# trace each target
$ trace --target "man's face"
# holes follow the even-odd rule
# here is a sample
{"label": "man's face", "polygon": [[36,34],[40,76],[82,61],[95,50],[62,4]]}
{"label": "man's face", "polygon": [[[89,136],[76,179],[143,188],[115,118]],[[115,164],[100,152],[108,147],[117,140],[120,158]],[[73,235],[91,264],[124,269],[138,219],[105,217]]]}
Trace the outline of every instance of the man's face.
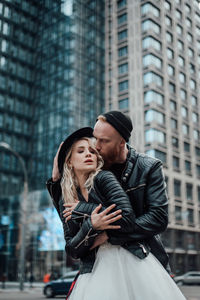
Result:
{"label": "man's face", "polygon": [[112,127],[109,123],[104,121],[98,120],[94,128],[93,134],[96,139],[96,148],[104,159],[104,163],[105,167],[108,167],[114,163],[118,161],[120,153],[121,147],[120,147],[122,139],[121,135],[116,131],[114,127]]}

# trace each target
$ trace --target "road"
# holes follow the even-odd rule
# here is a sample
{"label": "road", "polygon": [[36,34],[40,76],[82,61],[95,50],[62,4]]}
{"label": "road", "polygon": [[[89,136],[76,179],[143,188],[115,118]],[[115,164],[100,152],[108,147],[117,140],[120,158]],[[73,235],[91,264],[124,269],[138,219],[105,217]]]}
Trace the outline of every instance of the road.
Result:
{"label": "road", "polygon": [[[19,290],[15,288],[11,289],[0,289],[0,300],[43,300],[48,299],[43,295],[41,287],[30,288],[26,288],[23,292],[19,292]],[[185,296],[187,300],[200,300],[200,286],[182,286],[184,287],[180,287]],[[65,296],[58,296],[53,299],[65,299]],[[154,300],[158,300],[160,299],[156,299]]]}

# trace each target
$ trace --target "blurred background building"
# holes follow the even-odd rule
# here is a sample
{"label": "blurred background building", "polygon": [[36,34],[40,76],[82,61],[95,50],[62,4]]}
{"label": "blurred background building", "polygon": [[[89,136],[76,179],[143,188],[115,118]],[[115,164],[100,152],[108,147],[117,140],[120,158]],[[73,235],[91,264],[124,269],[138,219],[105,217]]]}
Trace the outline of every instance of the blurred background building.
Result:
{"label": "blurred background building", "polygon": [[169,228],[163,236],[163,239],[168,251],[173,271],[179,273],[189,270],[200,269],[200,129],[199,124],[200,100],[200,18],[199,1],[173,0],[134,1],[126,0],[112,1],[106,1],[105,52],[105,83],[106,109],[119,109],[130,114],[134,124],[134,131],[131,143],[138,150],[161,159],[164,164],[170,202],[169,209],[170,222]]}
{"label": "blurred background building", "polygon": [[[25,272],[28,277],[32,273],[39,281],[47,271],[60,273],[65,270],[66,264],[62,227],[45,187],[45,180],[51,176],[53,158],[60,143],[69,133],[82,126],[93,126],[97,115],[105,110],[118,109],[129,114],[133,121],[134,131],[131,143],[137,150],[163,160],[170,202],[169,209],[170,221],[168,230],[162,235],[169,254],[173,271],[179,273],[189,270],[200,269],[200,131],[199,127],[200,109],[200,19],[199,0],[154,0],[150,1],[128,0],[11,0],[0,0],[0,142],[6,142],[25,159],[29,179],[28,216],[26,239],[26,259]],[[0,273],[6,273],[8,280],[17,279],[19,264],[20,234],[20,205],[23,187],[23,173],[17,158],[11,153],[1,146],[0,151]],[[75,264],[67,258],[67,265]]]}
{"label": "blurred background building", "polygon": [[[0,140],[8,144],[24,158],[29,178],[28,220],[26,234],[26,276],[34,272],[35,278],[41,278],[45,272],[52,271],[60,272],[64,263],[63,256],[64,245],[62,227],[45,188],[45,182],[51,175],[53,158],[60,143],[69,133],[82,126],[93,125],[97,116],[104,108],[104,1],[38,0],[16,0],[11,1],[0,1]],[[19,230],[21,193],[23,189],[23,173],[17,158],[9,151],[1,147],[0,152],[0,257],[1,273],[6,273],[8,279],[16,279],[18,275],[19,264],[20,234]]]}

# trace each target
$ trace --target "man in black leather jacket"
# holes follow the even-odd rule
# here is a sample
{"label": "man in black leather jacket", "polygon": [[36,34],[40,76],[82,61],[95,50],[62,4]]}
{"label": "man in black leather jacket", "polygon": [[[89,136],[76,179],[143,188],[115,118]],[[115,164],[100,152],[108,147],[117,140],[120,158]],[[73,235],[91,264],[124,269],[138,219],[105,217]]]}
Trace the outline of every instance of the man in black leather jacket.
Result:
{"label": "man in black leather jacket", "polygon": [[[135,225],[132,232],[125,235],[113,230],[112,236],[109,236],[109,243],[114,244],[123,245],[129,247],[133,241],[148,245],[151,251],[162,264],[165,268],[169,269],[168,261],[168,257],[162,244],[159,235],[162,232],[167,228],[168,220],[168,200],[166,192],[166,185],[164,179],[162,165],[161,161],[143,154],[137,152],[127,144],[129,138],[132,130],[132,123],[130,119],[122,113],[118,111],[111,111],[99,116],[95,125],[93,134],[96,139],[96,147],[104,159],[105,165],[105,169],[108,169],[114,173],[121,185],[128,195],[136,216]],[[55,157],[52,178],[47,183],[47,187],[52,197],[55,206],[59,211],[58,204],[61,193],[57,163],[57,157]],[[90,214],[95,206],[80,201],[73,210],[69,208],[65,216],[70,217],[70,214]]]}

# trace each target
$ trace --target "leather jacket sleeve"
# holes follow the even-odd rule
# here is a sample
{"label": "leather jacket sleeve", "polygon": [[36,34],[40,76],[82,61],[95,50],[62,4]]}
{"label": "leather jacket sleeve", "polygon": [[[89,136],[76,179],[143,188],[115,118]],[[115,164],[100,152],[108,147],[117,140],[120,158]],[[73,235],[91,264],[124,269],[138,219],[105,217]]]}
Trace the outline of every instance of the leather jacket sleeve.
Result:
{"label": "leather jacket sleeve", "polygon": [[168,223],[168,198],[166,192],[166,184],[164,180],[163,169],[160,163],[156,162],[155,166],[151,170],[148,177],[145,198],[145,208],[144,206],[145,213],[136,219],[135,232],[136,234],[141,235],[149,236],[151,237],[162,232],[166,230]]}
{"label": "leather jacket sleeve", "polygon": [[[115,230],[106,230],[107,234],[108,234],[109,238],[113,235],[113,232],[118,232],[125,233],[132,232],[134,224],[135,216],[131,205],[128,197],[123,190],[115,177],[111,172],[107,171],[103,171],[98,174],[94,180],[94,184],[95,196],[97,193],[97,198],[100,202],[97,203],[102,203],[102,210],[107,209],[105,208],[113,204],[117,204],[113,211],[120,209],[122,210],[122,218],[114,223],[112,225],[120,225],[122,228]],[[74,220],[81,221],[81,217],[86,218],[90,216],[92,212],[99,204],[95,203],[89,203],[80,201],[72,213],[72,219]]]}
{"label": "leather jacket sleeve", "polygon": [[93,227],[91,223],[91,218],[86,218],[80,227],[80,223],[75,221],[76,220],[71,220],[66,223],[62,213],[64,209],[62,200],[60,200],[59,205],[60,213],[60,217],[62,221],[64,233],[64,237],[66,242],[66,244],[65,248],[67,253],[72,257],[76,259],[81,258],[88,254],[88,250],[89,251],[94,242],[95,237],[98,235],[98,231],[96,231]]}
{"label": "leather jacket sleeve", "polygon": [[[102,204],[106,207],[110,206],[111,204],[115,204],[116,206],[113,211],[115,211],[119,209],[121,209],[122,213],[122,218],[112,224],[115,225],[119,225],[122,227],[116,231],[123,232],[132,232],[135,221],[135,215],[134,213],[128,197],[122,188],[114,175],[109,171],[100,171],[96,176],[94,180],[94,189],[98,196],[102,202]],[[113,230],[112,231],[109,230],[109,236]]]}
{"label": "leather jacket sleeve", "polygon": [[133,231],[125,236],[119,233],[111,237],[111,244],[122,244],[128,241],[138,241],[151,239],[152,237],[165,231],[167,227],[168,223],[168,198],[166,192],[166,185],[164,179],[163,171],[161,163],[158,161],[156,161],[149,174],[147,180],[147,184],[145,192],[144,213],[139,216],[135,218],[135,226],[133,227]]}
{"label": "leather jacket sleeve", "polygon": [[51,178],[47,180],[46,185],[48,191],[52,199],[54,205],[57,210],[58,214],[60,215],[59,205],[59,201],[61,197],[62,191],[61,192],[60,180],[54,182],[52,179],[53,178]]}

